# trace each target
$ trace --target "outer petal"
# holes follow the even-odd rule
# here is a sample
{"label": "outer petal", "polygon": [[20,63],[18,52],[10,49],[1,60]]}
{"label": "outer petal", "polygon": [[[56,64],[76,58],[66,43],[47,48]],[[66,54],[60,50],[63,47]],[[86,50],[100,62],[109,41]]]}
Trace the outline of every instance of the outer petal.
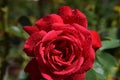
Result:
{"label": "outer petal", "polygon": [[86,57],[86,59],[80,70],[79,69],[78,73],[82,73],[86,72],[90,69],[92,68],[95,58],[94,50],[92,48],[91,46],[90,51],[88,55],[90,56]]}
{"label": "outer petal", "polygon": [[88,30],[84,27],[78,24],[74,23],[75,24],[72,24],[74,28],[80,32],[81,35],[82,33],[84,37],[84,41],[88,41],[90,43],[86,43],[90,45],[92,41],[90,40],[86,40],[89,39],[91,36],[89,30]]}
{"label": "outer petal", "polygon": [[94,62],[95,58],[94,49],[92,47],[92,43],[91,36],[89,30],[88,30],[85,28],[77,24],[73,24],[73,25],[76,29],[80,31],[80,33],[84,34],[85,38],[84,46],[84,50],[83,54],[84,58],[84,62],[81,68],[78,72],[79,73],[83,73],[89,70],[92,66]]}
{"label": "outer petal", "polygon": [[30,56],[34,57],[33,49],[37,42],[38,42],[42,39],[45,34],[46,36],[46,32],[44,31],[39,31],[41,32],[37,32],[33,34],[27,39],[25,43],[23,51],[24,50],[28,56]]}
{"label": "outer petal", "polygon": [[72,15],[73,22],[78,24],[86,28],[88,27],[88,25],[87,20],[85,15],[77,9],[73,11],[73,17]]}
{"label": "outer petal", "polygon": [[[74,23],[73,25],[76,29],[77,30],[81,33],[85,35],[86,35],[90,34],[89,30],[88,30],[82,26],[78,24]],[[89,36],[84,36],[87,37]]]}
{"label": "outer petal", "polygon": [[56,23],[63,23],[63,22],[62,18],[58,15],[54,14],[49,14],[51,15],[47,15],[45,16],[41,19],[36,22],[36,24],[39,29],[39,30],[43,30],[47,31],[47,32],[51,30],[51,24]]}
{"label": "outer petal", "polygon": [[68,6],[63,6],[61,7],[60,7],[58,11],[58,15],[60,15],[63,19],[64,23],[69,24],[77,23],[78,24],[86,28],[88,27],[88,25],[86,17],[83,13],[76,9],[77,10],[73,10]]}
{"label": "outer petal", "polygon": [[24,26],[23,28],[28,34],[32,35],[34,33],[39,31],[39,29],[37,27],[33,26]]}
{"label": "outer petal", "polygon": [[90,33],[91,31],[92,38],[93,48],[96,50],[102,46],[99,35],[98,34],[96,31],[91,30]]}
{"label": "outer petal", "polygon": [[41,73],[39,71],[39,67],[38,63],[34,57],[27,65],[25,68],[25,72],[28,72],[31,78],[31,80],[38,80],[42,79]]}
{"label": "outer petal", "polygon": [[65,24],[66,23],[72,23],[74,21],[71,20],[72,12],[71,8],[68,6],[63,6],[58,9],[58,13],[63,19]]}

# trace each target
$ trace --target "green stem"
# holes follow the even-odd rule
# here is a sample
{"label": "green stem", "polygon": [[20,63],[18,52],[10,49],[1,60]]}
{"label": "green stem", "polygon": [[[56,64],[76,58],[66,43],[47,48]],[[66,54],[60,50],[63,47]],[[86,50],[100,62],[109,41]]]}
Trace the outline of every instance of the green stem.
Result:
{"label": "green stem", "polygon": [[1,69],[0,80],[3,80],[5,73],[7,65],[7,63],[6,58],[9,53],[10,48],[9,41],[9,35],[6,30],[8,26],[6,25],[8,24],[7,21],[7,13],[6,15],[7,11],[6,12],[2,10],[5,8],[8,8],[6,7],[0,7],[0,10],[3,14],[1,16],[2,21],[1,22],[2,30],[4,39],[3,42],[4,51],[2,57],[1,55],[2,59],[1,64]]}

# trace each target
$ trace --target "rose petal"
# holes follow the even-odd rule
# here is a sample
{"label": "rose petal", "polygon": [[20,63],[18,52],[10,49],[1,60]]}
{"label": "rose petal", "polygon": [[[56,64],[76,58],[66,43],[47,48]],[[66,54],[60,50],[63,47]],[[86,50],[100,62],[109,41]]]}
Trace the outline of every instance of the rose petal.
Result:
{"label": "rose petal", "polygon": [[61,16],[71,16],[72,15],[72,11],[70,7],[68,6],[61,6],[58,10],[58,14]]}
{"label": "rose petal", "polygon": [[81,33],[86,37],[89,37],[85,35],[90,35],[90,34],[89,30],[88,30],[82,26],[75,23],[73,24],[72,24],[76,30],[77,30]]}
{"label": "rose petal", "polygon": [[[91,45],[92,42],[92,40],[91,40],[91,34],[90,34],[90,31],[85,28],[85,27],[82,27],[81,25],[76,24],[76,23],[72,24],[74,27],[77,30],[79,31],[79,35],[78,35],[81,41],[81,43],[85,43],[86,42],[86,44],[88,46],[88,44]],[[87,39],[90,39],[90,40],[87,40]],[[87,41],[87,42],[86,41]],[[85,45],[85,44],[84,44]],[[89,48],[89,47],[88,47]]]}
{"label": "rose petal", "polygon": [[68,6],[63,6],[59,8],[58,11],[58,15],[60,15],[62,17],[65,24],[71,24],[76,23],[86,28],[88,27],[88,25],[86,17],[82,12],[77,9],[73,10]]}
{"label": "rose petal", "polygon": [[52,40],[62,33],[62,31],[57,31],[53,30],[49,32],[46,34],[47,35],[43,37],[42,42],[44,42]]}
{"label": "rose petal", "polygon": [[79,30],[81,34],[85,37],[84,42],[84,48],[83,46],[84,51],[82,53],[84,54],[82,54],[84,57],[85,61],[81,68],[79,72],[81,72],[81,73],[85,72],[91,68],[93,64],[95,58],[94,51],[92,48],[92,42],[91,35],[89,31],[90,30],[88,30],[80,25],[77,24],[73,24],[74,28],[76,28],[76,30]]}
{"label": "rose petal", "polygon": [[90,30],[92,36],[92,40],[93,48],[96,50],[102,46],[99,35],[98,34],[96,31]]}
{"label": "rose petal", "polygon": [[55,58],[56,62],[63,66],[70,66],[71,64],[72,63],[66,62],[64,61],[57,56],[55,56]]}
{"label": "rose petal", "polygon": [[38,42],[43,38],[44,35],[45,37],[46,33],[45,31],[39,31],[41,32],[37,32],[33,34],[27,39],[25,43],[23,51],[24,50],[28,56],[30,56],[34,57],[36,55],[33,53],[33,49],[34,47],[37,43]]}
{"label": "rose petal", "polygon": [[62,30],[64,34],[68,33],[66,34],[70,33],[74,35],[78,34],[78,30],[77,32],[74,27],[73,27],[69,24],[63,24],[59,23],[56,23],[52,24],[52,29],[55,30]]}
{"label": "rose petal", "polygon": [[49,14],[51,15],[47,15],[45,16],[41,19],[36,22],[36,24],[39,30],[43,30],[47,31],[47,32],[51,30],[51,24],[56,23],[63,23],[63,21],[59,15],[53,14]]}
{"label": "rose petal", "polygon": [[82,73],[86,72],[90,69],[92,68],[95,58],[95,54],[93,53],[95,53],[92,47],[91,46],[89,56],[87,57],[84,63],[81,67],[79,71],[78,72],[78,73]]}
{"label": "rose petal", "polygon": [[45,73],[47,72],[43,72],[41,71],[42,76],[47,80],[55,80],[48,74]]}
{"label": "rose petal", "polygon": [[42,58],[43,63],[46,64],[47,64],[47,62],[45,56],[45,51],[43,46],[42,48],[42,44],[38,45],[40,46],[38,50],[39,50],[39,53],[41,57],[39,58]]}
{"label": "rose petal", "polygon": [[50,51],[54,54],[52,55],[58,55],[62,53],[61,51],[54,49]]}
{"label": "rose petal", "polygon": [[[52,25],[52,29],[54,30],[67,30],[69,28],[70,30],[71,28],[74,29],[70,26],[72,25],[67,24],[55,23],[53,24]],[[67,28],[67,29],[66,29],[66,28]]]}
{"label": "rose petal", "polygon": [[23,29],[30,35],[31,35],[36,32],[39,32],[39,29],[37,27],[33,26],[24,26]]}
{"label": "rose petal", "polygon": [[29,74],[31,78],[31,80],[38,80],[42,79],[41,73],[39,71],[39,65],[35,58],[33,58],[27,65],[25,68],[25,72],[29,73]]}
{"label": "rose petal", "polygon": [[73,15],[72,18],[74,21],[74,23],[76,23],[86,28],[88,27],[88,25],[87,20],[85,15],[77,9],[73,11]]}
{"label": "rose petal", "polygon": [[45,21],[49,21],[49,23],[63,23],[63,21],[61,17],[59,15],[55,14],[49,14],[51,15],[47,15],[43,17],[44,22]]}
{"label": "rose petal", "polygon": [[70,7],[68,6],[63,6],[59,8],[58,11],[58,15],[60,15],[63,19],[64,23],[70,23],[74,21],[71,20],[72,12],[72,11]]}
{"label": "rose petal", "polygon": [[50,70],[44,62],[43,62],[41,54],[40,56],[39,54],[37,58],[36,58],[39,64],[40,68],[41,69],[39,69],[41,74],[43,77],[44,78],[47,80],[55,80],[51,77],[54,77],[50,75],[52,75],[50,72]]}
{"label": "rose petal", "polygon": [[[69,65],[71,66],[61,71],[54,71],[53,73],[57,75],[69,75],[74,73],[78,70],[79,70],[82,64],[83,64],[84,58],[82,57],[81,56],[78,60],[71,65]],[[68,68],[69,68],[69,69],[68,70]]]}

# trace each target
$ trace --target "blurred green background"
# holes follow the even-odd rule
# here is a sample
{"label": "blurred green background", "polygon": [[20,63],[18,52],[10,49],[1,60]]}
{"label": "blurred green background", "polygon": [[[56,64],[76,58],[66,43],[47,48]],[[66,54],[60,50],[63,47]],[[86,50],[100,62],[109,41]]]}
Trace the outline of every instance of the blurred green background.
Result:
{"label": "blurred green background", "polygon": [[38,19],[44,16],[42,15],[53,13],[57,13],[57,9],[62,5],[67,5],[73,8],[74,9],[79,9],[87,16],[89,27],[89,29],[94,30],[96,30],[99,34],[101,38],[103,47],[96,51],[96,60],[93,67],[90,71],[87,72],[87,75],[86,80],[120,80],[120,0],[0,0],[0,80],[30,80],[28,75],[24,73],[24,68],[30,59],[26,56],[22,50],[24,45],[25,39],[29,37],[29,35],[25,32],[22,29],[24,25],[33,25],[37,19]]}

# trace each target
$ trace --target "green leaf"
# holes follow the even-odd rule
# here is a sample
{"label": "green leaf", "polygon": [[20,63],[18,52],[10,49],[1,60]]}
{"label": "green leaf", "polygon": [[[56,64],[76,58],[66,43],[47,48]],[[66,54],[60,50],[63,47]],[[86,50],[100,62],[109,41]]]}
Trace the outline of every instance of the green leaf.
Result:
{"label": "green leaf", "polygon": [[105,76],[103,75],[105,75],[104,72],[103,68],[102,68],[101,64],[96,61],[94,63],[93,69],[94,71],[104,77],[103,78],[105,78]]}
{"label": "green leaf", "polygon": [[9,26],[9,32],[8,30],[9,34],[19,37],[23,36],[22,35],[22,34],[19,28],[15,26],[11,26],[10,28]]}
{"label": "green leaf", "polygon": [[93,68],[87,72],[86,80],[106,80],[106,79],[105,75],[104,70],[101,65],[98,61],[95,61]]}
{"label": "green leaf", "polygon": [[105,76],[100,75],[102,74],[97,73],[92,69],[88,71],[86,76],[86,80],[105,80],[104,77]]}
{"label": "green leaf", "polygon": [[117,39],[114,40],[102,41],[102,48],[99,49],[101,50],[110,49],[120,47],[120,40],[115,40]]}
{"label": "green leaf", "polygon": [[96,80],[96,76],[94,70],[92,69],[88,71],[86,76],[86,80]]}
{"label": "green leaf", "polygon": [[116,64],[115,58],[111,55],[107,53],[100,53],[102,54],[98,54],[97,57],[98,61],[101,63],[104,68],[110,68],[115,66]]}

